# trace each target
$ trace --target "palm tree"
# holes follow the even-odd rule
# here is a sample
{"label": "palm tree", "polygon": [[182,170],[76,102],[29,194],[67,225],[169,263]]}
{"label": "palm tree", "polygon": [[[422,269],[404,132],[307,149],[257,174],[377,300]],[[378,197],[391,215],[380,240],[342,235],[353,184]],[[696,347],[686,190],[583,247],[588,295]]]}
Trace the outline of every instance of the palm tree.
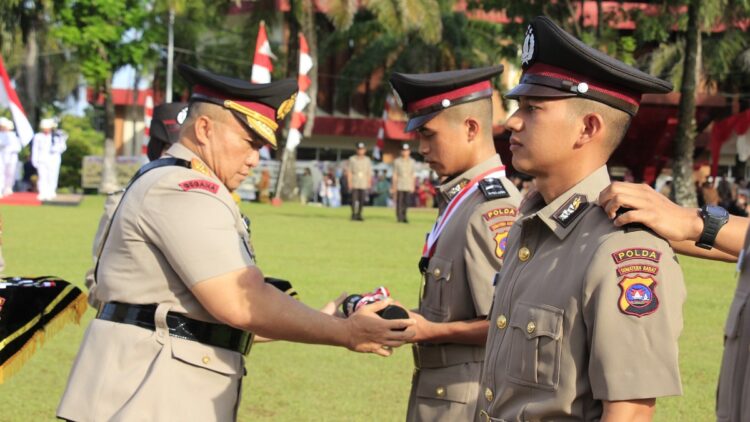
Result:
{"label": "palm tree", "polygon": [[[515,48],[505,43],[501,25],[488,22],[468,19],[464,13],[454,11],[455,0],[417,0],[405,2],[394,0],[370,0],[361,2],[361,7],[357,7],[358,2],[350,0],[330,1],[327,14],[336,29],[324,42],[322,50],[329,54],[348,49],[352,55],[340,72],[336,92],[336,100],[338,104],[346,103],[358,85],[368,80],[376,72],[383,71],[383,79],[387,80],[392,72],[430,72],[496,64],[504,57],[515,56]],[[370,110],[382,110],[389,85],[382,83],[374,88],[370,106]]]}

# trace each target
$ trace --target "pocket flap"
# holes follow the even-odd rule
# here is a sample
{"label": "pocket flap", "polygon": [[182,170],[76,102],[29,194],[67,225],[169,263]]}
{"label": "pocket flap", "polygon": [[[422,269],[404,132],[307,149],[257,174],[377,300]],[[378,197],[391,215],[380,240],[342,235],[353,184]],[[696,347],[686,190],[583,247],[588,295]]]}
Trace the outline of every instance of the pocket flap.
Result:
{"label": "pocket flap", "polygon": [[520,301],[512,312],[509,325],[523,331],[528,339],[544,336],[549,337],[556,340],[560,339],[562,332],[563,310],[547,305],[532,305]]}
{"label": "pocket flap", "polygon": [[460,364],[442,368],[429,369],[421,375],[416,393],[418,397],[462,403],[467,403],[469,398],[469,394],[472,390],[469,386],[477,380],[471,375],[477,375],[470,371],[466,370],[466,364]]}
{"label": "pocket flap", "polygon": [[436,280],[441,280],[450,281],[451,276],[452,264],[452,260],[448,260],[435,256],[430,259],[427,270],[427,274],[434,278]]}
{"label": "pocket flap", "polygon": [[171,340],[173,357],[186,363],[219,373],[229,375],[234,375],[243,373],[242,368],[243,364],[242,357],[239,353],[218,347],[206,345],[198,342],[172,337]]}

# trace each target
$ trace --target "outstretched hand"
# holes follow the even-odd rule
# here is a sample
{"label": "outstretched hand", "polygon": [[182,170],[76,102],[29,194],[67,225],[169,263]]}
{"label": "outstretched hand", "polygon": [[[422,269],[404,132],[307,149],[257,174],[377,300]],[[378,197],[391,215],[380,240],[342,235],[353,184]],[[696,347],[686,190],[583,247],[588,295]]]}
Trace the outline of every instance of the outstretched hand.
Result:
{"label": "outstretched hand", "polygon": [[391,348],[401,346],[415,335],[414,327],[415,321],[411,319],[401,319],[389,320],[381,318],[376,313],[394,302],[390,299],[377,302],[362,307],[348,317],[347,321],[350,341],[348,347],[351,350],[364,353],[374,353],[386,357],[392,354]]}

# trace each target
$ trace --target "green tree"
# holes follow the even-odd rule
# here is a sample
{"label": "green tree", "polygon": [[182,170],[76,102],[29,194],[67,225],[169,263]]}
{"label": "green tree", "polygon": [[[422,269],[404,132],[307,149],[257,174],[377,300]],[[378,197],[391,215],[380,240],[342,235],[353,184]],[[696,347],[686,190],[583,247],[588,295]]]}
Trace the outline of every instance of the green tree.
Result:
{"label": "green tree", "polygon": [[88,155],[101,155],[103,151],[104,138],[104,134],[94,129],[91,124],[91,116],[79,117],[67,115],[61,119],[60,127],[66,131],[69,136],[67,143],[67,149],[62,158],[59,180],[59,187],[63,188],[66,187],[77,191],[81,186],[81,165],[84,157]]}
{"label": "green tree", "polygon": [[105,96],[105,137],[103,169],[101,191],[108,192],[116,190],[114,131],[115,110],[112,96],[112,76],[117,69],[129,64],[139,69],[155,59],[156,53],[149,47],[155,40],[156,31],[142,31],[150,15],[148,11],[151,2],[145,0],[55,0],[56,19],[52,31],[66,46],[74,50],[81,72],[91,88]]}
{"label": "green tree", "polygon": [[[750,38],[747,33],[741,30],[741,22],[750,17],[750,3],[744,0],[713,0],[709,1],[687,0],[661,1],[661,14],[648,15],[640,11],[633,12],[633,18],[637,23],[636,38],[641,42],[658,41],[660,46],[644,58],[644,63],[652,74],[669,79],[679,88],[681,93],[678,114],[678,124],[673,147],[672,167],[673,177],[672,199],[683,206],[698,206],[693,177],[696,129],[695,115],[697,94],[701,80],[716,87],[723,92],[738,93],[750,88],[750,54]],[[669,30],[675,26],[679,28],[674,36]],[[687,8],[687,14],[679,13]]]}
{"label": "green tree", "polygon": [[[359,8],[356,2],[341,0],[329,2],[328,16],[336,30],[323,41],[321,50],[331,54],[341,51],[348,51],[352,56],[341,70],[336,92],[336,100],[339,105],[345,105],[358,85],[376,72],[384,71],[383,79],[387,80],[392,72],[430,72],[496,64],[504,57],[515,54],[515,49],[508,45],[502,26],[488,22],[468,19],[464,13],[454,11],[455,0],[418,0],[406,2],[394,0],[364,0]],[[367,86],[373,91],[370,110],[381,110],[388,90],[388,83],[381,83],[374,87]]]}

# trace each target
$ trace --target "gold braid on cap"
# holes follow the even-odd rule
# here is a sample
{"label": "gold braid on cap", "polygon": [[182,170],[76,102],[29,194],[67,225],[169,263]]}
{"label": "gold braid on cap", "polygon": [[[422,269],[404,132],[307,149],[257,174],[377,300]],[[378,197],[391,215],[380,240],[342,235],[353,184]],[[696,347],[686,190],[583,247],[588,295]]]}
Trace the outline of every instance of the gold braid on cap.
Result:
{"label": "gold braid on cap", "polygon": [[248,125],[273,146],[276,147],[277,143],[275,133],[278,128],[278,124],[273,120],[256,111],[251,109],[231,100],[224,100],[224,107],[241,113],[246,116],[246,120]]}

